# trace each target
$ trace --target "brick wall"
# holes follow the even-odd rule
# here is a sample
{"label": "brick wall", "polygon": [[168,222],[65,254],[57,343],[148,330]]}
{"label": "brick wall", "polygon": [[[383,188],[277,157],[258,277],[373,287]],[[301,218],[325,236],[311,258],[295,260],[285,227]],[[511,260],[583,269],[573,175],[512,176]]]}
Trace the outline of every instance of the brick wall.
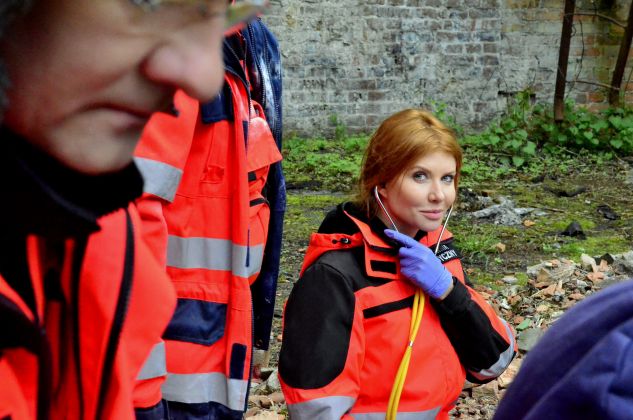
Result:
{"label": "brick wall", "polygon": [[[385,116],[407,107],[427,107],[434,102],[444,103],[459,122],[471,127],[481,126],[504,110],[507,102],[516,92],[530,87],[538,100],[553,101],[564,0],[272,0],[272,6],[264,19],[281,43],[284,69],[284,122],[286,134],[307,136],[328,135],[334,131],[333,116],[351,132],[371,132]],[[568,80],[578,79],[609,84],[624,29],[595,17],[576,17],[568,70]],[[578,0],[576,10],[598,12],[625,22],[631,0]],[[568,83],[567,96],[578,102],[602,106],[607,96],[604,88],[582,83]],[[625,81],[630,74],[627,67]]]}

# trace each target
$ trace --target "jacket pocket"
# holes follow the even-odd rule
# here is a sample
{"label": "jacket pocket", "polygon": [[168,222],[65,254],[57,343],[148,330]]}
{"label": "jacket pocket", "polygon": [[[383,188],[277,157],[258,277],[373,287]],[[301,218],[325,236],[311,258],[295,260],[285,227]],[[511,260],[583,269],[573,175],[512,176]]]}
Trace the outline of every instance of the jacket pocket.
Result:
{"label": "jacket pocket", "polygon": [[378,317],[393,312],[403,309],[413,307],[414,296],[412,296],[396,301],[390,302],[367,308],[363,309],[363,318],[368,319]]}
{"label": "jacket pocket", "polygon": [[227,304],[191,299],[179,298],[174,315],[167,328],[164,334],[165,339],[194,343],[209,346],[213,344],[223,337],[225,331],[227,308]]}

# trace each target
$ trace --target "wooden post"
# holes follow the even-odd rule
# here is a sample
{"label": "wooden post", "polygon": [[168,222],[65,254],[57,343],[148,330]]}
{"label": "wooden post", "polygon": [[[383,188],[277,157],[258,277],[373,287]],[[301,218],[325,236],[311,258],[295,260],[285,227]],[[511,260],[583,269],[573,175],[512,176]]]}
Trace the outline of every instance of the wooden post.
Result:
{"label": "wooden post", "polygon": [[560,46],[554,100],[554,118],[556,122],[560,122],[564,120],[564,102],[567,70],[573,20],[575,8],[575,0],[565,0],[564,12]]}
{"label": "wooden post", "polygon": [[633,36],[633,3],[630,8],[627,24],[622,42],[620,48],[616,64],[612,78],[611,86],[609,92],[609,104],[612,106],[619,106],[620,90],[623,76],[626,65]]}

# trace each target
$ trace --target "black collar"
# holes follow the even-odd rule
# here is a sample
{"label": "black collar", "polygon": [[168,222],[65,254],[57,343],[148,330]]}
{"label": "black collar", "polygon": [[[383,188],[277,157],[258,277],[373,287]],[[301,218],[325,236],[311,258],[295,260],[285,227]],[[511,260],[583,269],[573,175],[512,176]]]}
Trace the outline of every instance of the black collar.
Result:
{"label": "black collar", "polygon": [[0,193],[2,197],[0,208],[0,237],[19,236],[34,234],[56,238],[83,236],[98,230],[97,219],[102,216],[126,206],[133,200],[141,195],[143,180],[134,163],[115,173],[95,176],[83,174],[66,167],[4,128],[0,133]]}
{"label": "black collar", "polygon": [[[396,247],[400,246],[385,235],[384,230],[388,227],[376,216],[368,218],[366,212],[353,202],[346,202],[338,205],[334,210],[329,212],[319,228],[319,233],[341,233],[349,235],[353,235],[359,231],[358,227],[350,218],[345,215],[346,212],[357,219],[368,224],[372,231],[383,239],[386,243],[391,243]],[[427,232],[419,230],[413,239],[420,241],[423,237],[427,235]]]}

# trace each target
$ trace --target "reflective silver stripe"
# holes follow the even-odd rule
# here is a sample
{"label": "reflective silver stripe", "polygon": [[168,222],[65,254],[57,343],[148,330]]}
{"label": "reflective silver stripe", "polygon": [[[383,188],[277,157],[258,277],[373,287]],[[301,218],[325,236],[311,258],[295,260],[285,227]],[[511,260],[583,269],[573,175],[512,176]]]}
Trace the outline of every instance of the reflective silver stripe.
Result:
{"label": "reflective silver stripe", "polygon": [[[351,409],[355,402],[355,398],[351,397],[337,396],[331,396],[294,404],[288,404],[288,411],[292,420],[338,420]],[[385,418],[383,414],[382,420]]]}
{"label": "reflective silver stripe", "polygon": [[486,380],[497,377],[503,373],[512,360],[514,353],[514,337],[508,324],[502,319],[500,319],[504,326],[508,337],[510,341],[510,346],[502,353],[497,361],[490,368],[479,371],[475,371],[469,370],[469,373],[479,380]]}
{"label": "reflective silver stripe", "polygon": [[163,398],[168,401],[180,402],[182,403],[193,404],[213,402],[221,404],[233,410],[239,411],[243,411],[246,405],[246,395],[248,387],[248,382],[244,380],[230,379],[227,380],[226,376],[220,373],[186,374],[175,374],[169,373],[165,382],[162,387]]}
{"label": "reflective silver stripe", "polygon": [[137,380],[144,380],[164,376],[167,374],[166,365],[165,344],[164,342],[160,342],[153,347],[150,353],[137,377]]}
{"label": "reflective silver stripe", "polygon": [[[440,411],[440,407],[434,408],[434,409],[416,412],[402,412],[398,411],[397,416],[397,420],[434,420],[437,416]],[[386,412],[381,413],[351,413],[351,416],[356,420],[384,420],[386,416]]]}
{"label": "reflective silver stripe", "polygon": [[162,162],[145,158],[135,157],[135,162],[144,179],[144,192],[152,194],[170,202],[173,201],[182,177],[182,170]]}
{"label": "reflective silver stripe", "polygon": [[230,240],[196,237],[186,238],[170,235],[168,239],[167,260],[167,266],[186,269],[198,268],[211,270],[230,271],[237,276],[248,277],[259,272],[261,268],[263,257],[264,245],[259,245],[250,247],[235,245]]}

